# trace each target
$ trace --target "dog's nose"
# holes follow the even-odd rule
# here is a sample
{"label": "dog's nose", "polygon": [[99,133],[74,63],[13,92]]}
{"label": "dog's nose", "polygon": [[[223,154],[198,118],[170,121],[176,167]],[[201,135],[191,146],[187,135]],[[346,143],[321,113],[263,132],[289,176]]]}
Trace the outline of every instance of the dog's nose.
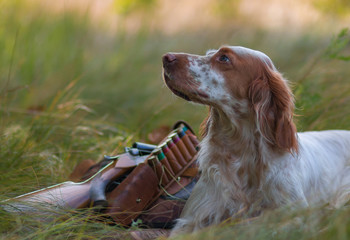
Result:
{"label": "dog's nose", "polygon": [[163,62],[163,66],[165,66],[175,62],[177,59],[175,54],[168,53],[164,55],[163,56],[162,58]]}

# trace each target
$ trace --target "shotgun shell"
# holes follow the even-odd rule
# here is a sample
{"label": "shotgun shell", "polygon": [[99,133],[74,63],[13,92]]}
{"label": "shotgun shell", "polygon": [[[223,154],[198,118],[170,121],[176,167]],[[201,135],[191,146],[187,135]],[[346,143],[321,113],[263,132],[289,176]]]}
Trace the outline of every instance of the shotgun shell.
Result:
{"label": "shotgun shell", "polygon": [[170,181],[165,173],[163,168],[162,167],[161,163],[159,162],[155,156],[151,156],[148,160],[151,166],[154,170],[156,174],[160,184],[164,186],[166,186]]}
{"label": "shotgun shell", "polygon": [[162,165],[164,169],[165,167],[165,172],[169,180],[171,180],[175,175],[175,174],[170,165],[168,160],[165,156],[161,148],[159,148],[155,153],[155,154]]}
{"label": "shotgun shell", "polygon": [[199,142],[198,140],[192,132],[191,132],[185,125],[183,129],[184,131],[189,137],[195,147],[198,152],[199,149]]}
{"label": "shotgun shell", "polygon": [[[185,160],[186,161],[185,164],[192,159],[192,157],[185,145],[183,141],[180,138],[178,134],[174,134],[172,137],[173,142],[177,148],[178,149]],[[174,149],[173,151],[175,152]],[[182,162],[181,164],[183,164]],[[176,154],[175,155],[176,157]]]}
{"label": "shotgun shell", "polygon": [[180,165],[185,166],[187,163],[186,159],[184,157],[180,151],[179,149],[171,138],[169,138],[167,142],[168,148],[169,146],[170,151],[172,151],[177,161]]}
{"label": "shotgun shell", "polygon": [[[183,129],[179,129],[178,132],[179,136],[183,142],[185,146],[186,146],[192,158],[197,152],[196,148],[195,146],[191,140],[190,139],[188,134],[186,134],[185,129],[187,130],[187,129],[185,126]],[[192,134],[191,132],[190,134]]]}
{"label": "shotgun shell", "polygon": [[[162,146],[163,153],[164,153],[170,164],[175,173],[177,173],[182,170],[182,168],[181,164],[179,164],[178,160],[180,159],[178,158],[174,155],[174,153],[170,148],[168,144],[168,143]],[[172,144],[174,145],[173,142]]]}

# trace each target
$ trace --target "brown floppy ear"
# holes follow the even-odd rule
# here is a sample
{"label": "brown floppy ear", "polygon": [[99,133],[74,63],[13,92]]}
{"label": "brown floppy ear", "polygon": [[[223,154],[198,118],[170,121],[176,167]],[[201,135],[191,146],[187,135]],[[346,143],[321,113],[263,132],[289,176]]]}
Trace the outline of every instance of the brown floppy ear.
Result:
{"label": "brown floppy ear", "polygon": [[294,107],[293,96],[286,82],[278,72],[266,66],[260,77],[252,82],[249,89],[249,98],[252,104],[253,109],[256,115],[257,125],[259,131],[266,140],[271,144],[282,150],[292,153],[293,152],[298,152],[298,146],[295,125],[293,121],[293,115]]}

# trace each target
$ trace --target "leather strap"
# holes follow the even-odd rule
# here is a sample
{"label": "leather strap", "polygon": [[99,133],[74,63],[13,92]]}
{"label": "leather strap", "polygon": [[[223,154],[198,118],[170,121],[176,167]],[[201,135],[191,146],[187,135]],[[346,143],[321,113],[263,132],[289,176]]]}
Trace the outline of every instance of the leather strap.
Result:
{"label": "leather strap", "polygon": [[198,168],[199,167],[195,166],[196,167],[192,166],[188,168],[183,172],[184,173],[180,176],[187,177],[196,177],[198,174]]}
{"label": "leather strap", "polygon": [[176,121],[172,128],[174,130],[179,128],[181,124],[182,124],[188,128],[192,133],[192,134],[196,135],[195,134],[192,128],[186,121],[182,120],[178,120],[177,123]]}

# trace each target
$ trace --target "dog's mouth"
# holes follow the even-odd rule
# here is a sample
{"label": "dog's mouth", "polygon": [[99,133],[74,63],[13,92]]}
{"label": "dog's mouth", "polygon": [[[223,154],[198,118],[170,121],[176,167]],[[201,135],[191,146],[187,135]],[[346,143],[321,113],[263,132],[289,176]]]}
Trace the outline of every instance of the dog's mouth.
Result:
{"label": "dog's mouth", "polygon": [[192,101],[189,96],[175,88],[174,88],[170,82],[172,81],[169,77],[165,71],[164,74],[164,79],[167,86],[174,94],[188,101]]}
{"label": "dog's mouth", "polygon": [[163,72],[164,80],[168,88],[176,95],[186,100],[187,101],[191,101],[204,104],[209,97],[205,92],[199,90],[197,85],[193,82],[186,80],[189,81],[185,83],[184,84],[185,80],[173,79],[173,77],[167,73],[165,69],[164,70],[164,74]]}
{"label": "dog's mouth", "polygon": [[168,86],[171,91],[176,95],[188,101],[193,101],[189,98],[191,97],[189,97],[183,93],[179,91],[172,88],[173,87]]}

